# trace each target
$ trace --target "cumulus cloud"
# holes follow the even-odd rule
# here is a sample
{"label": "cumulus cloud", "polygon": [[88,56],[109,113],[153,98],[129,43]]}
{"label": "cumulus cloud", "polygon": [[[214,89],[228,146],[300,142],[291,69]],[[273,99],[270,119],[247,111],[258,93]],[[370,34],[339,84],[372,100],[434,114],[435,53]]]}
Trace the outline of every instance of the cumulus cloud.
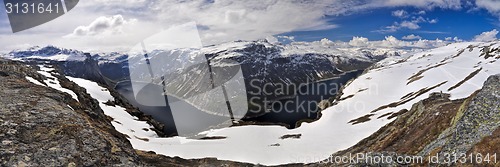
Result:
{"label": "cumulus cloud", "polygon": [[407,18],[408,16],[408,12],[407,12],[404,10],[397,10],[392,12],[392,16],[398,17],[401,18]]}
{"label": "cumulus cloud", "polygon": [[278,38],[284,41],[288,41],[293,42],[295,41],[295,36],[277,36]]}
{"label": "cumulus cloud", "polygon": [[353,37],[353,39],[349,41],[349,45],[359,47],[365,47],[367,46],[369,41],[368,38],[360,37]]}
{"label": "cumulus cloud", "polygon": [[412,34],[405,36],[402,37],[402,39],[408,40],[412,40],[421,39],[423,38],[417,35]]}
{"label": "cumulus cloud", "polygon": [[461,42],[465,41],[457,37],[446,37],[445,40],[448,41]]}
{"label": "cumulus cloud", "polygon": [[410,41],[400,40],[393,36],[388,36],[384,39],[386,40],[379,41],[375,41],[373,42],[375,46],[393,48],[417,48],[426,49],[444,46],[450,42],[448,42],[439,39],[431,40],[421,39],[417,41]]}
{"label": "cumulus cloud", "polygon": [[433,24],[437,23],[439,21],[436,19],[431,19],[420,16],[417,17],[413,16],[411,20],[405,20],[401,22],[396,22],[392,25],[384,27],[383,29],[377,30],[374,32],[384,33],[395,32],[401,29],[405,29],[416,30],[421,28],[420,24],[424,23]]}
{"label": "cumulus cloud", "polygon": [[419,15],[425,15],[426,13],[427,12],[423,10],[416,13]]}
{"label": "cumulus cloud", "polygon": [[99,35],[105,33],[120,33],[121,31],[122,26],[130,22],[130,20],[125,20],[122,15],[114,15],[116,16],[107,17],[103,16],[98,18],[91,23],[87,26],[80,26],[75,29],[71,35],[74,36],[92,36]]}
{"label": "cumulus cloud", "polygon": [[416,41],[412,41],[400,40],[393,36],[386,36],[384,40],[370,40],[364,37],[354,37],[348,42],[336,41],[332,41],[325,38],[319,41],[307,42],[295,42],[291,44],[302,45],[317,46],[328,49],[341,48],[361,48],[378,49],[391,48],[407,50],[416,50],[429,49],[444,46],[453,42],[451,41],[446,41],[438,39],[432,40],[420,39]]}
{"label": "cumulus cloud", "polygon": [[497,15],[500,16],[500,1],[496,0],[476,0],[476,6],[480,8],[483,8],[489,11],[489,12]]}
{"label": "cumulus cloud", "polygon": [[497,37],[496,37],[499,32],[495,29],[493,29],[493,30],[481,33],[482,34],[476,35],[473,39],[473,41],[482,42],[487,42],[497,40]]}

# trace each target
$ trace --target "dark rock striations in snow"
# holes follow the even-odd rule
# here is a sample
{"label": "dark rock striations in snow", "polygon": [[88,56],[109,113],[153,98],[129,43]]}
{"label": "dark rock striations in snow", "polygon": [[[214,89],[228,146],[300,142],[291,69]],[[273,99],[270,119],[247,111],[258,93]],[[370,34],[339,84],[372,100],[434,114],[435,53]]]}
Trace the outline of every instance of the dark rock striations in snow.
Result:
{"label": "dark rock striations in snow", "polygon": [[[488,78],[482,89],[477,91],[469,97],[464,99],[450,100],[449,94],[437,93],[432,93],[429,98],[423,100],[413,105],[411,109],[400,113],[400,115],[394,121],[383,127],[375,133],[364,139],[354,146],[348,149],[333,154],[332,157],[338,156],[353,155],[358,153],[367,154],[371,156],[392,156],[394,160],[399,156],[416,156],[423,157],[423,161],[416,164],[429,165],[428,157],[439,155],[439,161],[431,164],[438,166],[458,165],[481,165],[494,166],[500,164],[497,158],[495,163],[493,155],[498,152],[500,142],[499,138],[500,134],[500,75],[493,75]],[[327,164],[333,166],[393,166],[410,165],[393,162],[384,164],[380,163],[376,164],[362,161],[358,163],[336,164]],[[473,160],[464,161],[465,164],[458,162],[447,162],[446,155],[457,155],[461,161],[460,156],[467,155],[465,156],[474,155]],[[482,154],[482,163],[478,163],[475,158],[478,154]],[[484,161],[488,154],[490,162]],[[311,166],[317,166],[317,164],[311,164]]]}

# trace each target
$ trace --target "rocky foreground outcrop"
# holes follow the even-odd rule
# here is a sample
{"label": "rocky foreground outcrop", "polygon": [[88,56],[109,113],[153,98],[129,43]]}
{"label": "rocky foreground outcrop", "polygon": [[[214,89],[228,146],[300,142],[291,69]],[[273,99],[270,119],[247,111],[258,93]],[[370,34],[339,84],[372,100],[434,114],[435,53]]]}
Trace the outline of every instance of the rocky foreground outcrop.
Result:
{"label": "rocky foreground outcrop", "polygon": [[[399,116],[396,120],[382,128],[372,135],[350,148],[333,154],[330,159],[326,160],[321,164],[311,164],[311,166],[426,166],[500,166],[500,116],[500,75],[495,75],[488,78],[482,89],[477,91],[468,98],[455,100],[450,100],[449,94],[434,93],[428,98],[413,105],[410,110],[403,110],[392,116]],[[334,160],[335,158],[355,156],[360,153],[367,157],[391,157],[392,162],[373,163],[373,159],[348,159],[347,163]],[[397,162],[399,157],[401,161]]]}
{"label": "rocky foreground outcrop", "polygon": [[79,103],[68,94],[30,83],[25,77],[29,76],[33,78],[44,78],[29,67],[19,63],[7,61],[2,61],[0,68],[3,74],[0,78],[0,138],[2,147],[0,149],[0,160],[3,166],[79,166],[104,165],[124,165],[128,166],[141,165],[139,157],[131,147],[125,136],[117,132],[110,123],[109,119],[98,106],[97,102],[83,92],[79,96]]}
{"label": "rocky foreground outcrop", "polygon": [[25,78],[30,77],[42,83],[46,78],[42,75],[38,74],[35,69],[22,63],[0,59],[0,166],[194,166],[206,165],[215,166],[251,165],[224,161],[219,161],[215,159],[185,160],[178,158],[173,158],[157,155],[151,152],[144,152],[133,149],[126,136],[115,130],[111,123],[111,118],[105,115],[95,99],[92,99],[86,90],[60,76],[61,85],[75,92],[78,96],[78,100],[73,99],[71,95],[43,86],[34,84]]}

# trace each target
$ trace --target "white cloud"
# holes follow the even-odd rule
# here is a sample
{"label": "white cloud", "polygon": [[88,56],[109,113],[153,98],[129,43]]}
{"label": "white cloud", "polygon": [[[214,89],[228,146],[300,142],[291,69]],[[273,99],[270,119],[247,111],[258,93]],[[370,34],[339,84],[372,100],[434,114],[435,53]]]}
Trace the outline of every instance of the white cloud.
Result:
{"label": "white cloud", "polygon": [[400,40],[393,36],[386,36],[384,40],[370,40],[364,37],[354,37],[348,42],[336,41],[336,42],[326,39],[326,38],[319,41],[309,42],[293,42],[296,44],[318,46],[327,47],[327,49],[338,48],[369,48],[373,49],[394,48],[407,50],[422,49],[429,49],[447,45],[448,44],[453,42],[449,41],[445,41],[438,39],[432,40],[420,39],[416,41],[410,41]]}
{"label": "white cloud", "polygon": [[496,37],[499,32],[495,29],[493,29],[493,30],[481,33],[482,34],[476,35],[473,39],[473,41],[483,42],[487,42],[497,40],[497,37]]}
{"label": "white cloud", "polygon": [[172,7],[154,8],[153,12],[157,13],[156,21],[157,20],[165,24],[169,24],[189,20],[194,21],[205,28],[200,30],[200,34],[205,45],[241,39],[246,40],[254,40],[264,38],[268,36],[296,30],[318,30],[335,28],[336,25],[329,23],[323,18],[325,14],[325,4],[320,2],[298,1],[255,0],[251,1],[236,1],[226,0],[204,1],[181,1],[168,0],[166,1],[158,1],[157,6],[176,6]]}
{"label": "white cloud", "polygon": [[415,48],[428,49],[443,46],[450,43],[451,42],[444,41],[439,39],[431,40],[424,39],[420,39],[416,41],[410,41],[400,40],[395,37],[391,36],[387,36],[384,41],[375,41],[376,45],[381,47],[400,48]]}
{"label": "white cloud", "polygon": [[483,8],[489,11],[489,12],[497,15],[500,16],[500,1],[496,0],[476,0],[476,6],[480,8]]}
{"label": "white cloud", "polygon": [[460,39],[457,37],[446,37],[445,40],[447,41],[462,42],[465,40]]}
{"label": "white cloud", "polygon": [[126,24],[130,23],[132,21],[128,20],[125,20],[122,15],[114,15],[116,16],[107,17],[103,16],[98,18],[91,23],[87,26],[80,26],[76,28],[73,32],[73,33],[68,36],[91,36],[100,35],[106,33],[110,33],[114,34],[123,32],[122,31],[122,27]]}
{"label": "white cloud", "polygon": [[427,12],[423,10],[416,13],[419,15],[425,15],[426,13]]}
{"label": "white cloud", "polygon": [[417,24],[420,22],[412,21],[404,21],[398,25],[403,28],[407,28],[413,30],[419,29],[421,27]]}
{"label": "white cloud", "polygon": [[438,20],[436,19],[423,18],[422,16],[418,16],[418,17],[413,16],[411,20],[405,20],[401,22],[395,22],[393,25],[384,27],[383,29],[377,30],[374,32],[384,33],[395,32],[399,30],[404,28],[412,30],[416,30],[421,28],[422,27],[418,24],[425,23],[434,24],[438,22]]}
{"label": "white cloud", "polygon": [[408,40],[412,40],[421,39],[423,38],[417,35],[412,34],[402,37],[402,39]]}
{"label": "white cloud", "polygon": [[[290,1],[270,0],[237,1],[229,0],[91,0],[85,0],[80,2],[72,11],[53,21],[18,34],[0,34],[0,44],[4,47],[27,43],[42,45],[52,44],[70,48],[95,48],[100,49],[104,47],[126,47],[132,45],[143,36],[174,26],[194,21],[198,24],[203,44],[207,45],[236,40],[252,40],[265,38],[269,36],[297,30],[308,30],[329,29],[337,27],[334,21],[325,19],[325,15],[342,16],[379,8],[415,7],[417,12],[407,13],[408,17],[393,24],[385,27],[377,32],[396,32],[401,29],[419,29],[424,24],[431,24],[439,21],[427,18],[420,22],[414,22],[418,17],[424,15],[428,11],[436,8],[447,9],[459,9],[466,5],[462,0],[372,0],[356,1],[334,0],[294,0]],[[489,0],[477,0],[474,5],[480,8],[484,8],[493,13],[500,11],[499,1]],[[105,16],[112,16],[121,14],[124,24],[120,25],[120,19],[116,18],[117,24],[97,24],[92,26],[98,17]],[[130,39],[131,33],[138,33],[137,38]],[[73,34],[71,39],[61,37]],[[102,35],[115,35],[109,38]],[[138,22],[130,22],[134,19]]]}
{"label": "white cloud", "polygon": [[398,17],[401,18],[407,18],[408,16],[408,12],[407,12],[404,10],[397,10],[392,12],[392,16]]}
{"label": "white cloud", "polygon": [[368,38],[360,37],[353,37],[353,39],[349,41],[349,44],[352,46],[361,47],[365,47],[367,46],[369,41]]}
{"label": "white cloud", "polygon": [[458,42],[463,42],[464,40],[457,38],[459,37],[455,37],[454,36],[453,41]]}
{"label": "white cloud", "polygon": [[328,8],[326,9],[328,14],[336,15],[340,15],[354,13],[371,9],[387,7],[414,7],[425,10],[431,10],[435,8],[448,9],[461,9],[463,4],[462,4],[461,0],[374,0],[356,1],[334,0],[318,0],[314,1],[324,4],[329,4]]}
{"label": "white cloud", "polygon": [[287,40],[293,42],[295,41],[295,36],[278,36],[276,37],[280,38],[284,40]]}
{"label": "white cloud", "polygon": [[390,6],[394,7],[405,6],[411,6],[428,9],[438,8],[449,9],[460,9],[462,6],[461,0],[376,0],[373,2],[378,2],[382,6]]}

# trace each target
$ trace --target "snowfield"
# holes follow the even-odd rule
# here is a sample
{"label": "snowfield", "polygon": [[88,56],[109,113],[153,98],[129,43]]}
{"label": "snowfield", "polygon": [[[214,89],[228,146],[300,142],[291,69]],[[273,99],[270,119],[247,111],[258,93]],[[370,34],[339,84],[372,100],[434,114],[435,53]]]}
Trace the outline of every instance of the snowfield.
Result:
{"label": "snowfield", "polygon": [[[297,129],[289,130],[280,126],[246,126],[225,128],[207,131],[201,134],[211,137],[223,137],[223,139],[212,139],[202,140],[179,137],[169,138],[159,138],[150,131],[146,132],[140,129],[151,127],[147,123],[139,121],[126,113],[123,108],[101,105],[106,114],[114,118],[113,124],[120,132],[130,136],[130,141],[135,149],[154,152],[168,156],[177,156],[187,159],[191,159],[212,157],[222,160],[227,160],[267,165],[275,165],[293,163],[308,163],[317,162],[327,158],[333,153],[349,147],[372,134],[383,126],[391,122],[388,118],[391,114],[396,113],[403,109],[410,109],[411,105],[427,97],[432,92],[450,93],[452,99],[465,98],[480,88],[489,75],[500,73],[500,51],[500,41],[490,43],[458,43],[419,53],[403,59],[394,59],[383,61],[353,81],[344,89],[341,101],[322,112],[322,116],[318,121],[310,123],[304,123]],[[69,78],[87,89],[89,93],[101,103],[113,99],[106,90],[92,82],[76,78]],[[285,135],[297,137],[286,138]]]}
{"label": "snowfield", "polygon": [[111,106],[104,104],[109,101],[114,101],[114,98],[107,89],[100,86],[96,83],[88,80],[78,78],[68,77],[67,78],[82,87],[85,88],[92,98],[96,99],[99,103],[99,105],[106,115],[112,117],[114,120],[111,122],[115,129],[120,132],[128,136],[129,140],[134,147],[144,144],[144,140],[148,140],[150,138],[156,138],[158,137],[156,133],[149,129],[154,128],[144,121],[139,121],[137,117],[132,116],[128,114],[125,108],[118,106]]}
{"label": "snowfield", "polygon": [[[48,87],[55,89],[59,91],[67,93],[71,95],[74,100],[78,101],[78,96],[72,91],[61,86],[59,80],[55,77],[53,76],[51,72],[55,70],[54,68],[46,67],[42,65],[39,65],[40,71],[38,71],[38,73],[46,77],[47,79],[43,81],[43,82],[47,84]],[[38,85],[45,86],[36,80],[32,78],[28,78],[27,76],[28,81]]]}
{"label": "snowfield", "polygon": [[47,86],[43,84],[31,77],[27,76],[25,78],[30,82],[37,85],[42,86]]}

